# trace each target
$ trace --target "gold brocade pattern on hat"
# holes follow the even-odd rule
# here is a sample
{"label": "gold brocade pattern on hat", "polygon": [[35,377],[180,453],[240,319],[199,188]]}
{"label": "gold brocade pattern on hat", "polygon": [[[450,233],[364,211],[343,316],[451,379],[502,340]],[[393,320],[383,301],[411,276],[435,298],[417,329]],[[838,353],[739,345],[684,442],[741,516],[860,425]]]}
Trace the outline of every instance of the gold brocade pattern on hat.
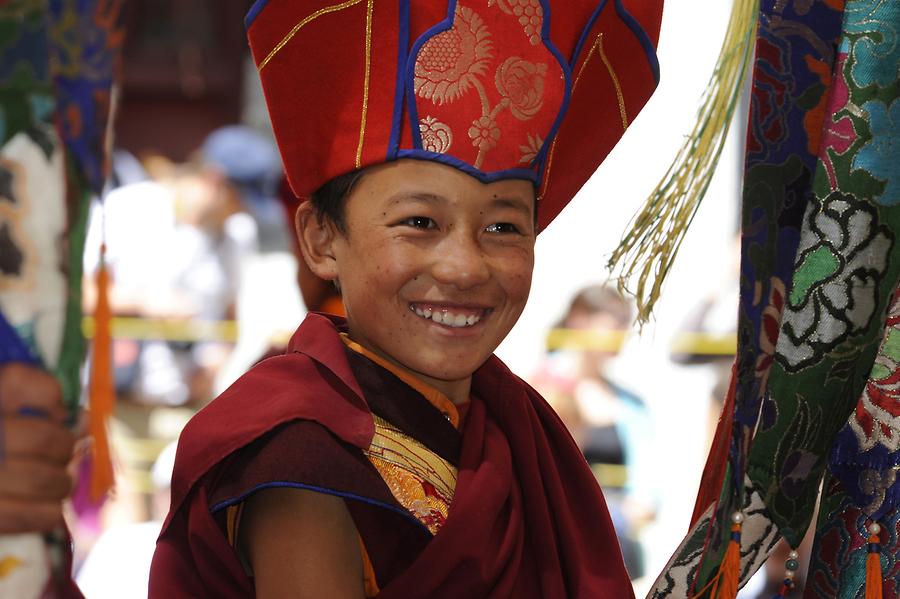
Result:
{"label": "gold brocade pattern on hat", "polygon": [[543,18],[543,8],[540,3],[540,0],[488,0],[488,6],[497,6],[505,13],[516,17],[523,28],[523,30],[530,43],[535,46],[541,43],[542,38]]}
{"label": "gold brocade pattern on hat", "polygon": [[489,63],[489,59],[493,57],[490,34],[482,18],[469,8],[458,6],[454,26],[432,38],[423,46],[415,66],[414,79],[414,89],[417,95],[430,100],[439,105],[452,102],[462,96],[471,86],[480,86],[479,76],[484,75]]}
{"label": "gold brocade pattern on hat", "polygon": [[[483,18],[470,8],[457,4],[453,26],[429,39],[421,48],[414,68],[414,90],[417,96],[430,101],[437,107],[459,100],[471,90],[475,90],[480,101],[480,114],[475,112],[466,132],[477,151],[474,166],[481,169],[487,153],[501,143],[503,132],[497,120],[501,113],[507,109],[518,121],[532,120],[544,107],[545,84],[548,73],[548,64],[528,61],[516,55],[506,58],[499,65],[491,33]],[[487,6],[497,6],[502,12],[519,21],[533,46],[540,44],[544,12],[538,0],[491,0]],[[451,126],[438,121],[432,116],[426,116],[419,124],[424,149],[445,154],[449,149],[454,136]],[[525,157],[536,157],[538,153],[531,148],[542,137],[537,133],[527,133],[529,145],[523,145],[522,163],[527,164]],[[484,79],[490,70],[494,70],[493,89]]]}
{"label": "gold brocade pattern on hat", "polygon": [[457,468],[427,448],[423,444],[380,417],[374,415],[375,433],[372,442],[365,454],[381,475],[396,500],[421,522],[433,534],[437,534],[446,520],[455,489],[457,478]]}

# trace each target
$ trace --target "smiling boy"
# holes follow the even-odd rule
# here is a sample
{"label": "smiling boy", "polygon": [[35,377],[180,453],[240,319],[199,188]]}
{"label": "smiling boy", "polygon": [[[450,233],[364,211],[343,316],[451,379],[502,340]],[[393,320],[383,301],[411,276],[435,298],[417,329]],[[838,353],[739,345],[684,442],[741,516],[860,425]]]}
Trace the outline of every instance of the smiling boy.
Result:
{"label": "smiling boy", "polygon": [[339,281],[352,340],[445,394],[455,405],[468,402],[471,375],[489,357],[519,318],[528,296],[534,262],[535,222],[534,189],[531,182],[513,178],[485,184],[457,169],[434,162],[403,160],[366,169],[346,201],[341,229],[318,218],[312,202],[303,204],[296,215],[303,251],[314,273],[327,280]]}
{"label": "smiling boy", "polygon": [[172,509],[160,536],[151,576],[150,597],[550,597],[627,597],[633,595],[602,495],[579,451],[548,404],[492,355],[522,313],[531,284],[537,223],[547,224],[588,178],[647,99],[656,83],[655,43],[662,2],[507,0],[380,3],[358,0],[331,5],[271,0],[257,2],[248,17],[248,30],[289,180],[297,196],[310,199],[297,209],[296,228],[303,255],[313,274],[340,285],[347,319],[310,314],[293,337],[286,355],[261,362],[191,421],[181,437],[173,480]]}

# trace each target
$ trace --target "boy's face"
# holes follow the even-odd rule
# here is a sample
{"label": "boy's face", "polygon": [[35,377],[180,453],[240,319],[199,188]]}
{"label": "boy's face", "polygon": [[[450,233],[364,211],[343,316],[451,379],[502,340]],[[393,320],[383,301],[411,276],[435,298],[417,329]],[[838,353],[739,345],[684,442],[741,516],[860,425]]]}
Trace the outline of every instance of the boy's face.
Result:
{"label": "boy's face", "polygon": [[336,234],[331,246],[352,338],[372,351],[413,372],[457,401],[468,395],[470,376],[492,353],[517,321],[528,299],[534,263],[534,191],[530,181],[506,180],[485,184],[454,168],[431,162],[404,160],[371,168],[352,190],[345,205],[346,234]]}

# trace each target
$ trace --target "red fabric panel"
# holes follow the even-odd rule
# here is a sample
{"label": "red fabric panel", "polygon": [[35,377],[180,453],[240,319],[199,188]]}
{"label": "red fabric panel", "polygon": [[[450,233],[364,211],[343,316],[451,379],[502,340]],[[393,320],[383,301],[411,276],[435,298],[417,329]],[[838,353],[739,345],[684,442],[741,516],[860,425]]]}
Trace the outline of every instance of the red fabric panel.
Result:
{"label": "red fabric panel", "polygon": [[[545,228],[580,189],[606,157],[624,133],[619,101],[619,91],[622,96],[629,125],[637,115],[657,86],[650,64],[645,60],[635,60],[635,56],[646,56],[646,51],[640,40],[616,12],[614,2],[608,2],[589,33],[573,70],[573,92],[568,112],[546,165],[538,217],[540,229]],[[602,34],[603,51],[609,63],[609,68],[600,55],[596,43]],[[653,3],[657,10],[661,12],[661,2]]]}
{"label": "red fabric panel", "polygon": [[662,18],[662,0],[621,0],[622,4],[627,12],[638,22],[647,34],[654,47],[657,47],[659,38]]}
{"label": "red fabric panel", "polygon": [[[324,182],[355,168],[363,120],[366,76],[366,46],[367,2],[363,0],[340,10],[322,14],[299,29],[262,69],[260,75],[273,127],[291,187],[298,197],[306,198]],[[373,26],[376,21],[380,29],[371,36],[368,109],[365,115],[364,165],[383,162],[390,128],[395,86],[397,25],[396,3],[377,3],[379,9],[373,12]],[[253,22],[248,32],[251,49],[258,67],[302,20],[313,16],[319,7],[310,7],[308,2],[298,9],[296,3],[286,0],[272,0]],[[311,61],[310,56],[322,57]]]}
{"label": "red fabric panel", "polygon": [[[566,61],[571,64],[573,59],[576,45],[591,16],[601,2],[596,1],[592,2],[572,2],[565,5],[557,5],[551,14],[551,39]],[[604,0],[608,3],[612,0]]]}
{"label": "red fabric panel", "polygon": [[399,2],[375,2],[373,6],[373,23],[371,39],[370,85],[362,159],[363,166],[385,162],[393,123],[395,94],[397,77],[403,75],[398,73]]}

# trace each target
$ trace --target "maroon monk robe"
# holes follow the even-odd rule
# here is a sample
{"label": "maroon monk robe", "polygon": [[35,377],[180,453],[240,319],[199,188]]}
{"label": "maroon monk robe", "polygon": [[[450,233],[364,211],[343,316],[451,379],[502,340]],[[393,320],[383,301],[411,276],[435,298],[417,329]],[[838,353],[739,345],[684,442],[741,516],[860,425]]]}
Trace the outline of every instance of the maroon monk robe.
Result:
{"label": "maroon monk robe", "polygon": [[[602,494],[575,443],[551,409],[537,393],[492,356],[472,377],[472,403],[463,429],[457,485],[446,523],[420,550],[409,566],[382,585],[381,598],[562,598],[566,597],[623,599],[634,596]],[[222,464],[279,427],[301,419],[321,425],[342,444],[361,451],[369,446],[374,430],[372,416],[338,334],[342,320],[311,313],[294,335],[287,355],[270,359],[252,369],[190,422],[180,440],[173,478],[171,510],[163,527],[151,571],[150,598],[209,597],[253,597],[253,587],[211,508]],[[320,470],[334,468],[332,463],[322,463]]]}

